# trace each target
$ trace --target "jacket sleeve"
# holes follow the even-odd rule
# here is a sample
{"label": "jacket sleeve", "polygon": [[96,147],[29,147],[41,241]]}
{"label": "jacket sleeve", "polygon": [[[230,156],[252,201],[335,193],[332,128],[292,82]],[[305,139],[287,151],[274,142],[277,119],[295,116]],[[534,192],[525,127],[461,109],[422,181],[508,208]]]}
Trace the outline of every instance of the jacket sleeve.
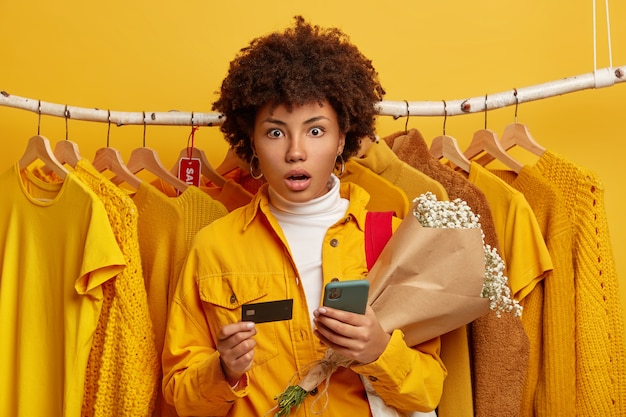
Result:
{"label": "jacket sleeve", "polygon": [[434,410],[439,403],[443,389],[443,382],[448,372],[439,356],[440,348],[440,337],[434,338],[411,348],[406,345],[402,331],[394,330],[391,339],[382,355],[375,361],[367,364],[351,366],[351,369],[368,379],[376,392],[386,404],[402,411],[415,411],[426,412]]}
{"label": "jacket sleeve", "polygon": [[[233,390],[228,383],[222,371],[218,353],[215,347],[214,338],[204,316],[204,311],[196,282],[197,259],[196,252],[192,250],[184,265],[170,308],[162,358],[163,370],[163,392],[165,400],[174,406],[180,416],[201,415],[223,416],[227,414],[236,398],[247,395],[247,389]],[[247,383],[241,385],[245,387]]]}

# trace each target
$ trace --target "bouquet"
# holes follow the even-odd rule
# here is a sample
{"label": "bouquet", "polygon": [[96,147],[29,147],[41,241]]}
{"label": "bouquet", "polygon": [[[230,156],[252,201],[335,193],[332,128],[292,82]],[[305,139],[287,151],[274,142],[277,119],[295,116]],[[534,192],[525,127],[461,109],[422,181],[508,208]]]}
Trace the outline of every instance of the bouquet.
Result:
{"label": "bouquet", "polygon": [[[479,216],[474,214],[466,203],[459,199],[451,201],[439,201],[429,192],[415,198],[411,216],[406,216],[383,250],[368,274],[370,285],[369,302],[383,328],[390,333],[395,329],[402,329],[407,346],[414,346],[467,324],[491,310],[496,312],[498,317],[504,312],[520,315],[523,308],[511,297],[504,262],[495,249],[484,243],[484,236],[479,221]],[[311,364],[304,377],[296,383],[292,381],[284,392],[275,397],[277,404],[271,411],[275,411],[274,417],[284,417],[301,405],[309,392],[326,380],[326,386],[317,400],[324,398],[331,375],[340,366],[349,366],[354,362],[328,348],[324,358]]]}

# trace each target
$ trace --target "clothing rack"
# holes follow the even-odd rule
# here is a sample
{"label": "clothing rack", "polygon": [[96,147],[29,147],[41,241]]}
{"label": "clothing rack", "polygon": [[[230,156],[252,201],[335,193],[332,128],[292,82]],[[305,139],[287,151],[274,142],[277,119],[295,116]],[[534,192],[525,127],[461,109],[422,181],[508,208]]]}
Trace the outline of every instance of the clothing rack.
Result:
{"label": "clothing rack", "polygon": [[[491,110],[587,89],[607,87],[626,81],[626,66],[597,69],[592,72],[522,88],[516,88],[507,91],[459,100],[442,101],[382,101],[377,104],[378,115],[391,116],[395,118],[413,116],[454,116]],[[0,91],[0,105],[32,111],[40,115],[55,116],[70,119],[114,124],[118,126],[129,125],[207,126],[222,125],[224,117],[221,113],[201,113],[174,111],[162,112],[132,112],[114,111],[95,108],[84,108],[46,102],[10,94],[5,91]]]}

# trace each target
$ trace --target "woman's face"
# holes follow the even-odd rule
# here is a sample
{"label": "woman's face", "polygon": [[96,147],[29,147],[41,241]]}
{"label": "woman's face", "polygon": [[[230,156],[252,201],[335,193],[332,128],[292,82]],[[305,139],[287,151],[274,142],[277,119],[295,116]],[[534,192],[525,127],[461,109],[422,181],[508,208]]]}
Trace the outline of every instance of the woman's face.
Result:
{"label": "woman's face", "polygon": [[290,111],[282,104],[272,110],[270,105],[265,105],[256,114],[252,143],[259,160],[259,166],[271,188],[283,198],[292,202],[307,202],[328,192],[328,182],[335,165],[336,158],[343,150],[345,135],[340,132],[336,113],[328,102],[315,102],[294,108]]}

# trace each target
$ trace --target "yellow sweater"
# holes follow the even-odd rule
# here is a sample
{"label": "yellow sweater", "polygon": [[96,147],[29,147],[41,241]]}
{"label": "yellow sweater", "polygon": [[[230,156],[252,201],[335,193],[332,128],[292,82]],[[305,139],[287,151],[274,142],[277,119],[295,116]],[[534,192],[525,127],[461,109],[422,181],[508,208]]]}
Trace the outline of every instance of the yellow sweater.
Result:
{"label": "yellow sweater", "polygon": [[[546,178],[556,185],[562,194],[562,200],[574,229],[573,255],[576,290],[576,415],[587,416],[626,416],[626,359],[623,324],[614,259],[608,228],[604,203],[604,187],[596,174],[548,150],[543,154],[534,167]],[[555,390],[559,387],[548,387]]]}
{"label": "yellow sweater", "polygon": [[142,272],[137,233],[137,209],[128,195],[100,174],[86,159],[77,162],[75,174],[97,194],[104,204],[116,239],[126,260],[126,267],[115,278],[103,284],[104,299],[87,366],[82,416],[150,416],[153,411],[157,393],[159,389],[160,359],[156,350],[153,330]]}
{"label": "yellow sweater", "polygon": [[[193,186],[189,186],[183,193],[176,197],[172,197],[172,201],[179,206],[183,214],[183,224],[181,225],[184,231],[185,249],[189,249],[192,241],[198,231],[209,224],[216,219],[228,214],[227,208],[220,202],[216,200],[197,187]],[[165,194],[172,196],[171,188],[162,179],[156,179],[150,183]]]}
{"label": "yellow sweater", "polygon": [[576,415],[575,406],[576,390],[575,347],[575,290],[573,277],[574,271],[572,260],[572,228],[559,190],[537,171],[528,166],[524,166],[518,176],[512,171],[492,171],[506,182],[524,194],[535,215],[553,262],[553,270],[546,273],[544,278],[524,299],[522,321],[530,342],[530,355],[522,400],[521,417],[543,416],[560,417],[568,417]]}
{"label": "yellow sweater", "polygon": [[[228,213],[226,207],[197,187],[191,186],[178,196],[174,197],[175,191],[162,181],[157,179],[150,184],[141,184],[134,198],[140,212],[139,233],[142,262],[146,269],[149,301],[155,328],[157,347],[160,356],[162,350],[170,301],[175,289],[182,266],[192,240],[200,229]],[[164,401],[161,390],[160,389],[154,417],[170,417],[177,416],[175,409]]]}

